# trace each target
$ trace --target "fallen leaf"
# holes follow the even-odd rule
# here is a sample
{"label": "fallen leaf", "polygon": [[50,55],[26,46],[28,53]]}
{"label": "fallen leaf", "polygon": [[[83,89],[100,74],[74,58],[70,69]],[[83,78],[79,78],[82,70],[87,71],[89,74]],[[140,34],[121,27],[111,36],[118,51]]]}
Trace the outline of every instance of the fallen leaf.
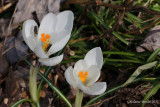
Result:
{"label": "fallen leaf", "polygon": [[21,40],[23,40],[22,37],[22,31],[19,31],[19,33],[16,38],[15,36],[8,37],[6,42],[5,49],[7,50],[8,48],[8,51],[6,53],[7,59],[8,61],[11,65],[15,63],[24,56],[28,53],[28,46]]}
{"label": "fallen leaf", "polygon": [[[25,66],[21,67],[23,66],[17,66],[17,70],[16,68],[15,73],[18,78],[22,78],[26,80],[29,80],[29,69],[25,68]],[[23,87],[25,85],[19,84],[23,86],[22,87],[24,88],[26,87]],[[21,81],[21,80],[20,79],[20,81]]]}
{"label": "fallen leaf", "polygon": [[143,51],[147,50],[151,52],[155,51],[156,49],[160,48],[160,25],[159,25],[157,26],[156,26],[153,28],[149,30],[148,34],[147,34],[145,39],[144,39],[140,45],[140,47],[139,45],[136,49],[137,52],[145,52]]}
{"label": "fallen leaf", "polygon": [[[4,74],[5,76],[8,72],[9,65],[7,59],[6,60],[6,55],[4,54],[5,55],[0,54],[0,72],[1,78]],[[2,52],[3,44],[2,46],[3,42],[1,42],[0,45],[0,53],[2,53]]]}
{"label": "fallen leaf", "polygon": [[45,98],[46,94],[42,89],[40,92],[40,97]]}
{"label": "fallen leaf", "polygon": [[19,0],[16,7],[17,7],[17,11],[14,15],[13,25],[14,23],[15,25],[28,19],[33,19],[33,12],[36,12],[37,16],[40,22],[42,20],[43,16],[50,12],[57,14],[59,12],[60,4],[60,0],[39,0],[41,1],[37,0]]}

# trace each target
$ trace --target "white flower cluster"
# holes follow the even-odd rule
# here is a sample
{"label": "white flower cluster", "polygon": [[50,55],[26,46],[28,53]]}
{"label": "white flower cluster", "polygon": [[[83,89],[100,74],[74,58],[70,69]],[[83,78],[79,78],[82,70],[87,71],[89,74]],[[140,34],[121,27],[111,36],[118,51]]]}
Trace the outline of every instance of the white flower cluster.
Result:
{"label": "white flower cluster", "polygon": [[[72,12],[73,11],[66,11],[62,12],[57,15],[50,13],[45,16],[41,22],[39,29],[37,23],[33,20],[28,20],[24,22],[23,27],[23,36],[24,40],[31,50],[39,57],[39,61],[43,64],[48,66],[52,66],[56,65],[61,62],[63,58],[63,54],[59,56],[52,57],[50,58],[51,55],[61,50],[67,43],[70,38],[71,33],[73,25],[74,16]],[[96,47],[88,52],[83,60],[79,60],[75,65],[74,68],[70,67],[65,71],[65,77],[67,81],[71,86],[75,88],[79,88],[81,90],[85,93],[91,95],[98,95],[103,93],[106,89],[106,82],[95,82],[99,79],[103,62],[103,57],[102,52],[100,47]],[[37,33],[35,32],[37,29]]]}

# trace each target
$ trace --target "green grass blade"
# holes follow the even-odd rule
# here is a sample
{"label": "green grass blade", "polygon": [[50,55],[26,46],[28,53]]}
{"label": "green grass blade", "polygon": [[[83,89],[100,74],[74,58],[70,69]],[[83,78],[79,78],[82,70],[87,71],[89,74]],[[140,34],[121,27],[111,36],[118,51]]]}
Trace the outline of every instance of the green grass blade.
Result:
{"label": "green grass blade", "polygon": [[155,52],[151,54],[152,55],[148,58],[147,62],[149,62],[153,61],[156,56],[157,56],[160,51],[160,48],[158,48]]}
{"label": "green grass blade", "polygon": [[148,100],[149,100],[151,96],[155,95],[160,88],[160,83],[159,83],[155,86],[147,93],[142,101],[142,105],[140,106],[144,107]]}
{"label": "green grass blade", "polygon": [[33,66],[32,65],[24,56],[23,59],[29,66]]}
{"label": "green grass blade", "polygon": [[104,63],[107,62],[117,62],[130,63],[136,63],[143,64],[143,62],[138,60],[134,60],[126,59],[112,59],[104,58]]}
{"label": "green grass blade", "polygon": [[153,61],[155,62],[148,63],[137,68],[136,70],[130,77],[122,86],[122,87],[125,86],[130,83],[141,74],[142,71],[149,69],[157,65],[157,61]]}
{"label": "green grass blade", "polygon": [[127,45],[129,45],[129,42],[126,40],[124,38],[114,31],[111,33],[121,41]]}
{"label": "green grass blade", "polygon": [[45,82],[47,82],[47,83],[52,90],[56,92],[56,94],[58,94],[59,95],[62,100],[63,98],[63,101],[65,101],[69,107],[72,107],[71,103],[69,101],[63,94],[64,93],[60,93],[62,92],[52,84],[41,72],[38,72],[38,74],[42,77]]}
{"label": "green grass blade", "polygon": [[127,15],[133,19],[140,22],[143,20],[133,14],[129,12],[127,12]]}
{"label": "green grass blade", "polygon": [[[42,79],[39,84],[37,89],[38,101],[39,103],[40,93],[40,92],[42,88],[44,81],[43,79]],[[44,74],[44,76],[48,76],[48,75],[53,68],[52,66],[49,66]]]}
{"label": "green grass blade", "polygon": [[16,107],[20,104],[24,103],[25,102],[31,102],[29,103],[33,102],[29,99],[22,99],[18,101],[9,107]]}
{"label": "green grass blade", "polygon": [[[110,29],[97,15],[93,12],[91,12],[92,16],[99,22],[101,23],[99,24],[102,24],[108,31]],[[124,39],[124,38],[114,31],[111,33],[121,41],[127,45],[129,45],[129,42]]]}
{"label": "green grass blade", "polygon": [[76,35],[77,36],[83,29],[88,27],[88,25],[81,25],[83,26],[79,27],[79,29],[78,29],[74,32],[72,33],[71,38],[72,39],[74,39]]}
{"label": "green grass blade", "polygon": [[131,56],[136,56],[136,54],[128,52],[118,51],[103,51],[104,56],[105,54],[109,54],[120,55]]}
{"label": "green grass blade", "polygon": [[110,29],[98,16],[93,12],[91,12],[91,15],[101,24],[108,30]]}

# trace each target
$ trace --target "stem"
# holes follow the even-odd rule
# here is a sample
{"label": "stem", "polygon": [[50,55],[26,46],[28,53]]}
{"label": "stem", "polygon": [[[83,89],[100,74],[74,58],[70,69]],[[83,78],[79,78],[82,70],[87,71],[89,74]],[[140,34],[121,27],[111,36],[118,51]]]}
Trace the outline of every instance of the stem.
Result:
{"label": "stem", "polygon": [[31,103],[31,106],[33,107],[37,107],[35,103]]}
{"label": "stem", "polygon": [[76,95],[75,103],[75,107],[81,107],[83,98],[83,92],[78,89]]}
{"label": "stem", "polygon": [[32,65],[30,68],[29,82],[29,89],[32,101],[34,102],[30,104],[33,106],[31,107],[38,107],[37,104],[40,105],[38,101],[37,100],[37,81],[36,80],[37,76],[37,72],[38,70],[35,66],[35,69]]}
{"label": "stem", "polygon": [[[45,76],[43,76],[45,75],[40,72],[38,72],[38,73],[47,84],[48,82],[49,87],[58,94],[61,99],[63,99],[63,101],[65,101],[68,106],[68,107],[72,107],[71,103],[69,101],[61,92],[62,91],[58,91],[60,90],[55,87]],[[24,61],[31,66],[33,66],[28,60],[24,58]],[[37,103],[37,107],[40,107],[39,100]]]}

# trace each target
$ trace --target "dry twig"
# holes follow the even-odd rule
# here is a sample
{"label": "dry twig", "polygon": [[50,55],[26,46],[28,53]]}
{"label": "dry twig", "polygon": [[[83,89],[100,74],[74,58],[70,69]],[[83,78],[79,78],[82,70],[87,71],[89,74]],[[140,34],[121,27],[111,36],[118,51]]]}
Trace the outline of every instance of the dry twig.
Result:
{"label": "dry twig", "polygon": [[102,101],[100,101],[91,105],[85,106],[82,107],[90,107],[102,104],[103,103],[112,99],[116,97],[116,96],[117,95],[113,96]]}
{"label": "dry twig", "polygon": [[149,25],[142,28],[138,30],[138,29],[130,32],[124,33],[122,34],[128,34],[141,33],[145,30],[152,27],[154,25],[159,22],[160,22],[160,19],[158,19],[158,20],[154,22]]}
{"label": "dry twig", "polygon": [[143,6],[132,5],[128,5],[122,6],[124,5],[118,5],[114,4],[106,3],[103,2],[98,0],[98,2],[94,1],[90,1],[86,0],[82,1],[78,1],[76,0],[76,3],[75,0],[70,0],[66,3],[71,4],[81,4],[92,5],[99,6],[103,6],[118,10],[132,11],[143,12],[149,14],[156,15],[160,15],[160,12],[152,11],[147,8]]}
{"label": "dry twig", "polygon": [[13,2],[11,2],[7,4],[1,8],[0,9],[0,13],[4,12],[5,11],[9,8],[15,3],[17,2],[17,0]]}
{"label": "dry twig", "polygon": [[73,44],[73,43],[85,40],[92,40],[100,38],[101,38],[103,37],[99,35],[95,36],[97,35],[93,35],[89,37],[86,37],[74,40],[70,40],[69,44],[70,43]]}

